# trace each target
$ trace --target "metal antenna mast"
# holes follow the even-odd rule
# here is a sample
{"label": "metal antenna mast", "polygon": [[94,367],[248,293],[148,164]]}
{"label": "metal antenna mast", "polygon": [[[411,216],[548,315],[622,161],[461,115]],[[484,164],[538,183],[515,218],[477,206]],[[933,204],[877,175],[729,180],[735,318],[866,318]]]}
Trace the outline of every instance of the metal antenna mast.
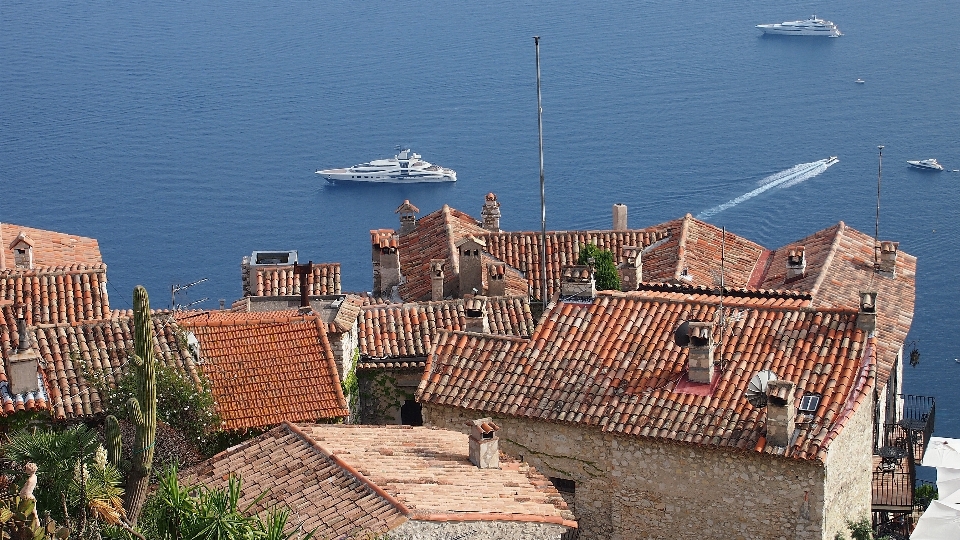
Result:
{"label": "metal antenna mast", "polygon": [[878,167],[877,196],[876,224],[875,229],[874,263],[875,269],[879,269],[879,231],[880,209],[881,186],[882,170],[882,151],[884,146],[879,144],[878,148],[879,152]]}
{"label": "metal antenna mast", "polygon": [[540,176],[541,214],[541,296],[542,305],[546,310],[547,298],[547,276],[546,269],[547,265],[546,254],[545,194],[544,173],[543,142],[541,88],[540,67],[539,36],[534,36],[536,52],[537,86],[538,118],[539,144]]}

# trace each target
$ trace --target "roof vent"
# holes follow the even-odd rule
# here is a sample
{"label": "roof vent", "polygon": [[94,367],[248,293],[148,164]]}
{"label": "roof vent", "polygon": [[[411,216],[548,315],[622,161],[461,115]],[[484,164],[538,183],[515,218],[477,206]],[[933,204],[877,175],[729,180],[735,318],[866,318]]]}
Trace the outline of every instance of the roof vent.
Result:
{"label": "roof vent", "polygon": [[770,382],[777,380],[777,376],[771,370],[761,370],[754,375],[749,382],[745,395],[746,399],[753,407],[760,408],[766,407],[767,403],[767,389]]}

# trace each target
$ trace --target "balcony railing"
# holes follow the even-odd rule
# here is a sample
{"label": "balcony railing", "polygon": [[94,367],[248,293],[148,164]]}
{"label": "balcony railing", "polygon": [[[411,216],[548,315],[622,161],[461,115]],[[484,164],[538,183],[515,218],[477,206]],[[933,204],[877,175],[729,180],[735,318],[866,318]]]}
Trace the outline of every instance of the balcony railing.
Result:
{"label": "balcony railing", "polygon": [[903,408],[899,424],[908,432],[913,445],[914,460],[918,462],[922,460],[924,451],[934,430],[935,418],[935,401],[933,397],[913,395],[899,395],[898,397],[902,400]]}
{"label": "balcony railing", "polygon": [[897,511],[907,511],[913,507],[915,472],[915,458],[914,437],[911,431],[899,423],[895,424],[885,424],[877,446],[874,450],[872,488],[872,505],[874,510]]}

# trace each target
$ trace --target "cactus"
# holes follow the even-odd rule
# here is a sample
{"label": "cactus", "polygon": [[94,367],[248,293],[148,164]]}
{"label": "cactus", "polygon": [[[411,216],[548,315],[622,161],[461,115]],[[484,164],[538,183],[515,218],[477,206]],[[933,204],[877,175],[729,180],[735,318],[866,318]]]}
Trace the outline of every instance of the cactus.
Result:
{"label": "cactus", "polygon": [[[130,524],[135,526],[145,501],[151,472],[156,432],[156,399],[154,343],[148,295],[146,289],[138,285],[134,290],[134,355],[131,360],[133,369],[137,380],[135,397],[130,398],[127,403],[130,421],[135,425],[136,433],[130,459],[130,468],[128,472],[125,496],[125,508]],[[118,449],[119,435],[114,440],[108,441],[116,453],[112,454],[119,461],[120,454]]]}
{"label": "cactus", "polygon": [[108,455],[108,459],[111,464],[119,470],[123,470],[121,466],[122,452],[122,443],[119,422],[113,415],[108,415],[105,424],[105,444]]}

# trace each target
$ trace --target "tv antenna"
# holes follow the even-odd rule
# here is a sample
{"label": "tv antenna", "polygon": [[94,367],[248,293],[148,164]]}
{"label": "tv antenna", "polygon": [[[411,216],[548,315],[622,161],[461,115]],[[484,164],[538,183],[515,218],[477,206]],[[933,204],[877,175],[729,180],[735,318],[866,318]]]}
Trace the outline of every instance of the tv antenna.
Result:
{"label": "tv antenna", "polygon": [[884,146],[879,144],[878,149],[879,153],[878,160],[877,200],[876,211],[875,241],[874,252],[874,265],[875,271],[879,271],[879,253],[880,249],[879,238],[880,202],[881,190],[882,166],[882,151]]}
{"label": "tv antenna", "polygon": [[537,90],[539,146],[540,176],[541,216],[541,302],[545,312],[547,301],[547,286],[546,281],[547,277],[546,244],[545,203],[544,170],[543,143],[542,115],[540,61],[539,36],[534,36],[536,52]]}
{"label": "tv antenna", "polygon": [[208,278],[203,278],[185,285],[177,284],[171,285],[171,310],[176,311],[188,308],[210,299],[206,297],[186,304],[177,304],[177,295],[186,291],[190,288],[202,283],[208,281]]}

